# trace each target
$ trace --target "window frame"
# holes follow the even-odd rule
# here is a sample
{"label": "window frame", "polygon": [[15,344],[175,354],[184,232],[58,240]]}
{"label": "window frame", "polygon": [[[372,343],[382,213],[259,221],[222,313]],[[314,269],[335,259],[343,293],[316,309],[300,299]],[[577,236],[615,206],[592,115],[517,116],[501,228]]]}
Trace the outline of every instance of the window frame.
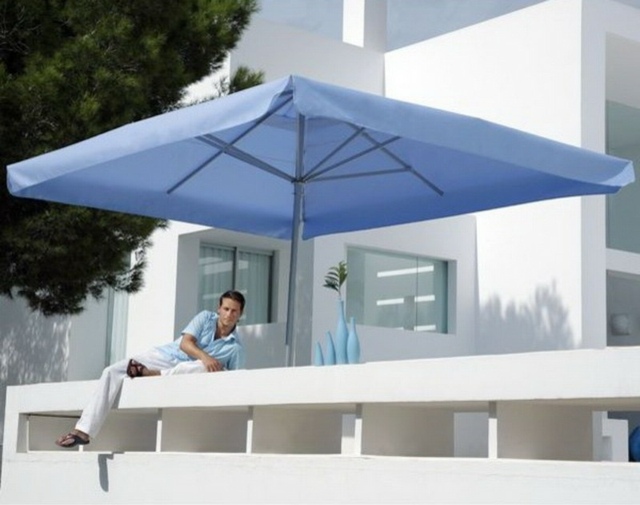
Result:
{"label": "window frame", "polygon": [[200,271],[200,261],[202,258],[202,247],[208,247],[223,250],[231,251],[233,259],[233,266],[231,274],[231,285],[228,289],[235,289],[239,290],[237,284],[239,276],[239,266],[241,253],[247,253],[263,255],[269,257],[269,269],[267,282],[269,287],[266,311],[267,317],[267,321],[248,323],[243,322],[243,324],[269,324],[275,322],[274,312],[276,295],[274,279],[277,262],[277,251],[270,249],[234,245],[210,240],[200,240],[198,246],[198,260],[197,275],[198,283],[197,304],[198,310],[205,310],[202,306],[201,286],[202,278]]}
{"label": "window frame", "polygon": [[[404,328],[380,326],[376,324],[372,324],[361,316],[362,324],[378,328],[387,328],[395,330],[400,330],[423,334],[437,334],[450,335],[454,333],[452,325],[452,311],[455,307],[455,300],[451,299],[456,296],[452,283],[455,277],[455,261],[450,259],[446,259],[430,255],[421,254],[414,252],[381,248],[362,244],[349,244],[345,248],[346,257],[349,258],[349,252],[355,250],[368,253],[391,257],[405,258],[409,260],[416,260],[416,265],[419,262],[437,262],[443,264],[445,269],[444,274],[444,278],[440,284],[442,287],[445,298],[443,312],[438,319],[443,326],[442,330],[436,328],[435,330],[423,329],[408,329]],[[351,308],[354,302],[349,303],[349,275],[346,282],[345,301],[346,312],[349,317],[353,315]],[[418,272],[412,277],[417,280]],[[367,289],[365,285],[363,289]]]}

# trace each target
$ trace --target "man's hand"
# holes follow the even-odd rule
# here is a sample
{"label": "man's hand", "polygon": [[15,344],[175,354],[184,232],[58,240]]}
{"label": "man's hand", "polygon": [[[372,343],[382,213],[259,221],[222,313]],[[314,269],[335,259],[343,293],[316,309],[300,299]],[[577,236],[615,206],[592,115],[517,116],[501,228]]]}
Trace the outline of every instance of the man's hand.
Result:
{"label": "man's hand", "polygon": [[222,371],[224,368],[222,363],[205,352],[198,347],[196,339],[192,334],[185,333],[180,344],[180,349],[193,358],[201,361],[208,372],[213,372]]}
{"label": "man's hand", "polygon": [[202,358],[201,360],[205,367],[208,372],[215,372],[223,370],[223,365],[216,359],[208,355]]}

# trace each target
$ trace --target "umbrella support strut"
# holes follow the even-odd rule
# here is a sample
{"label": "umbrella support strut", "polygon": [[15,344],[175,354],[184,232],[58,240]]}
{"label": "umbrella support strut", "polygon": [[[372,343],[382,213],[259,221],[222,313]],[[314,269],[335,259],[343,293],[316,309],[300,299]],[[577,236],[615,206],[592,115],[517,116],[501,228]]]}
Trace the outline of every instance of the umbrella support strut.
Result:
{"label": "umbrella support strut", "polygon": [[302,182],[303,166],[303,157],[305,125],[305,117],[299,114],[297,125],[298,129],[296,161],[296,177],[293,183],[294,191],[294,207],[290,258],[289,281],[285,343],[286,366],[293,366],[296,361],[296,344],[294,332],[295,327],[294,322],[295,312],[296,290],[298,255],[299,242],[301,239],[301,234],[303,218],[302,214],[304,194],[304,183]]}

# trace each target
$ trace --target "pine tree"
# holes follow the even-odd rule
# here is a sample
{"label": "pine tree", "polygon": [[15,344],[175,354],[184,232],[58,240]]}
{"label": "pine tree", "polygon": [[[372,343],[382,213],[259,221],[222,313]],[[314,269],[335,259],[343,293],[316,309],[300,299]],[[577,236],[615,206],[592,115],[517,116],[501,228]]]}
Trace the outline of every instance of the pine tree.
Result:
{"label": "pine tree", "polygon": [[[183,97],[185,87],[220,68],[228,51],[234,48],[257,7],[256,0],[182,0],[178,2],[161,2],[155,0],[0,0],[0,176],[6,182],[6,165],[74,143],[122,125],[161,113],[176,107]],[[155,230],[167,226],[163,220],[12,197],[3,182],[0,186],[0,295],[25,297],[31,308],[47,315],[79,313],[87,296],[99,297],[107,287],[134,292],[142,287],[145,252],[150,245],[149,237]],[[128,261],[134,250],[136,259],[131,266]]]}

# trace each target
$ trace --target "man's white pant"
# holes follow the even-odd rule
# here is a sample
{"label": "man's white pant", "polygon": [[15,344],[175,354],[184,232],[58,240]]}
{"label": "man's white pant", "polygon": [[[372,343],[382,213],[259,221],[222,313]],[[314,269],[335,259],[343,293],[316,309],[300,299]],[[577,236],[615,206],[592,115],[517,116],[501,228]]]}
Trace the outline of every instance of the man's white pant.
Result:
{"label": "man's white pant", "polygon": [[[129,357],[104,369],[96,389],[89,403],[85,408],[75,428],[87,434],[93,439],[100,430],[122,387],[123,382],[127,376],[126,371],[129,360]],[[199,360],[183,362],[170,358],[156,348],[133,357],[137,361],[143,364],[149,369],[161,371],[162,375],[197,373],[207,372],[204,364]]]}

